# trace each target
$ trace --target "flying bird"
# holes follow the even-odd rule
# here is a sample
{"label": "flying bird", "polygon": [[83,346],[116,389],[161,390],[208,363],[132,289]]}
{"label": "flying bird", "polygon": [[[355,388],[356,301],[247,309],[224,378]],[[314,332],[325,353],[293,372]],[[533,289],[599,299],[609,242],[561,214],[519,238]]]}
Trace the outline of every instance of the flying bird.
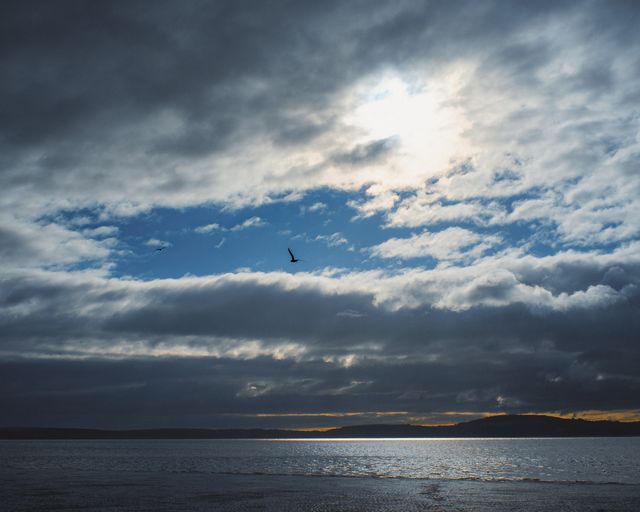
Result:
{"label": "flying bird", "polygon": [[289,248],[288,247],[288,251],[291,257],[290,263],[295,263],[302,260],[297,259]]}
{"label": "flying bird", "polygon": [[155,252],[159,252],[164,250],[168,247],[165,246],[161,246],[163,247],[156,248],[155,251]]}

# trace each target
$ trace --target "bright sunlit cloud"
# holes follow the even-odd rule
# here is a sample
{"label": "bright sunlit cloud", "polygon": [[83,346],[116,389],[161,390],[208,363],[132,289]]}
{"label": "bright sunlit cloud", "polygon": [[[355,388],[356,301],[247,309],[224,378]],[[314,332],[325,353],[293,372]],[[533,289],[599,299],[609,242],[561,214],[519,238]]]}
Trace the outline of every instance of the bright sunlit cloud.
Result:
{"label": "bright sunlit cloud", "polygon": [[[409,82],[397,75],[382,76],[374,80],[367,80],[356,88],[357,107],[345,118],[346,123],[354,127],[366,141],[392,139],[397,145],[397,149],[380,174],[375,176],[380,182],[402,186],[416,184],[420,179],[429,177],[447,170],[455,160],[468,157],[470,149],[463,135],[470,125],[463,112],[454,102],[462,73],[458,72],[441,78]],[[393,168],[393,173],[389,173],[388,165]]]}

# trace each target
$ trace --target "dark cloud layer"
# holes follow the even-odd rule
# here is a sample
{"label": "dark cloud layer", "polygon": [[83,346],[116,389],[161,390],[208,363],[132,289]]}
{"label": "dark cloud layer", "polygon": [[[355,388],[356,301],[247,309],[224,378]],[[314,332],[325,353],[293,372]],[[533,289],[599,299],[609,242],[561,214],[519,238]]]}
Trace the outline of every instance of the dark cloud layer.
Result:
{"label": "dark cloud layer", "polygon": [[[625,292],[621,301],[543,309],[525,299],[500,306],[481,305],[484,299],[495,299],[495,290],[479,288],[474,293],[475,306],[461,311],[407,303],[398,309],[376,304],[376,296],[358,289],[360,276],[331,277],[258,274],[143,283],[54,275],[3,280],[2,307],[3,396],[2,405],[14,422],[86,425],[98,423],[112,426],[189,425],[260,425],[257,414],[375,411],[403,411],[412,418],[427,418],[434,411],[534,411],[608,409],[629,409],[636,406],[639,381],[640,353],[636,343],[640,329],[638,288]],[[318,423],[318,417],[272,417],[268,424],[304,426]],[[380,285],[386,294],[402,293],[407,287],[380,275]],[[583,275],[579,290],[608,274],[593,267]],[[451,293],[452,284],[438,282],[434,293]],[[323,422],[353,423],[352,416]],[[506,284],[501,297],[510,295]],[[416,274],[411,281],[426,279]]]}
{"label": "dark cloud layer", "polygon": [[[560,353],[541,353],[500,355],[492,363],[471,361],[457,364],[429,363],[409,363],[394,365],[377,362],[350,368],[336,368],[321,362],[274,361],[270,358],[259,358],[247,361],[211,358],[187,359],[161,359],[5,361],[1,364],[0,381],[5,391],[0,399],[5,416],[12,424],[33,425],[136,427],[165,426],[312,426],[353,423],[353,417],[330,419],[319,417],[277,417],[267,420],[255,414],[300,414],[381,411],[403,411],[411,418],[427,418],[434,412],[475,410],[494,412],[564,411],[602,409],[628,409],[636,407],[640,383],[632,376],[596,376],[597,369],[587,360],[574,360]],[[632,357],[636,372],[640,357],[636,352]],[[386,421],[402,421],[405,417],[389,417]]]}

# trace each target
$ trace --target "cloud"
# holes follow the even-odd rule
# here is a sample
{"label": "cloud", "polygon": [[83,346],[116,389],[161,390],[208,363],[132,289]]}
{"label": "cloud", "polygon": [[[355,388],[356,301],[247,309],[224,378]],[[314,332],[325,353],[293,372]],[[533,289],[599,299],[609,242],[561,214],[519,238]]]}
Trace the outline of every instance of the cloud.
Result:
{"label": "cloud", "polygon": [[[3,317],[6,334],[17,328],[24,336],[53,320],[63,338],[83,337],[85,330],[111,338],[111,332],[137,336],[210,336],[246,339],[309,340],[320,339],[329,344],[370,340],[387,345],[395,338],[391,324],[406,312],[426,310],[458,313],[489,308],[510,315],[513,308],[519,308],[536,318],[573,311],[579,317],[586,311],[614,308],[624,311],[632,305],[638,290],[638,257],[628,258],[637,248],[637,244],[609,255],[570,252],[550,257],[538,258],[509,253],[486,257],[469,266],[432,269],[403,269],[392,272],[383,271],[307,273],[243,273],[142,282],[60,272],[12,273],[4,278],[3,304],[10,308]],[[353,324],[335,323],[335,317],[349,319],[339,313],[352,310],[380,320],[380,325],[370,321],[368,329],[352,333]],[[528,326],[516,339],[526,340],[536,331]],[[242,318],[247,309],[253,312],[251,323]],[[55,297],[68,296],[65,305],[55,303]],[[563,285],[552,278],[555,274],[566,277]],[[55,339],[55,330],[48,329],[48,341]],[[84,326],[74,335],[75,326]]]}
{"label": "cloud", "polygon": [[221,228],[220,224],[214,223],[210,223],[212,224],[203,225],[195,228],[194,230],[196,233],[205,234],[220,230]]}
{"label": "cloud", "polygon": [[[443,205],[440,201],[444,197],[421,197],[417,195],[404,200],[394,209],[387,212],[388,227],[407,227],[411,228],[434,224],[440,222],[456,222],[465,221],[480,224],[494,223],[501,217],[503,208],[498,204],[483,204],[479,201],[457,202]],[[371,208],[366,202],[364,208]]]}
{"label": "cloud", "polygon": [[[30,419],[25,405],[38,403],[38,396],[49,401],[41,418],[58,421],[54,405],[64,398],[77,421],[119,424],[106,401],[112,397],[133,412],[121,421],[127,425],[160,422],[160,410],[152,406],[144,417],[135,413],[143,402],[154,403],[161,397],[186,424],[199,425],[198,415],[211,410],[211,402],[174,405],[179,396],[191,396],[200,385],[205,396],[218,397],[217,412],[317,412],[330,406],[336,410],[396,410],[401,395],[404,409],[415,415],[438,410],[450,410],[452,402],[463,410],[547,411],[570,406],[583,409],[630,408],[638,392],[636,340],[640,327],[633,314],[639,302],[640,262],[636,243],[608,254],[572,251],[547,257],[523,256],[512,251],[484,257],[465,267],[356,272],[329,270],[316,273],[244,273],[147,281],[114,279],[98,274],[17,270],[3,276],[0,288],[2,378],[24,391],[0,395],[12,417]],[[87,412],[74,405],[81,374],[84,389],[106,409]],[[226,425],[240,420],[207,412],[211,424]],[[27,385],[22,372],[36,372],[37,378]],[[356,391],[352,382],[368,382]],[[254,384],[261,393],[245,393]],[[58,377],[62,372],[69,377],[63,382]],[[217,372],[204,371],[213,364]],[[129,387],[143,381],[144,387]]]}
{"label": "cloud", "polygon": [[337,247],[342,245],[346,245],[350,242],[339,232],[335,232],[330,235],[317,235],[314,240],[319,241],[325,243],[329,247]]}
{"label": "cloud", "polygon": [[359,145],[347,152],[337,154],[332,156],[332,161],[338,165],[345,164],[353,166],[358,166],[367,165],[384,159],[387,155],[397,145],[397,141],[396,137],[388,137],[388,138],[377,140],[364,144]]}
{"label": "cloud", "polygon": [[[617,3],[605,16],[600,6],[582,3],[541,8],[466,3],[418,8],[410,3],[372,4],[365,14],[355,3],[241,8],[230,4],[222,17],[220,5],[183,10],[184,25],[175,28],[173,5],[160,2],[152,14],[118,2],[92,12],[66,4],[56,9],[41,5],[37,21],[16,5],[7,11],[2,29],[8,34],[6,76],[0,93],[11,107],[4,113],[8,130],[2,140],[5,201],[19,190],[32,208],[104,204],[114,211],[138,211],[156,205],[174,207],[211,202],[262,202],[275,194],[324,186],[354,188],[373,182],[415,187],[449,169],[426,168],[407,174],[399,164],[407,155],[403,138],[374,138],[346,122],[367,98],[351,96],[357,83],[376,85],[376,76],[394,75],[412,86],[446,91],[434,114],[455,107],[464,119],[460,154],[450,154],[458,163],[471,158],[481,173],[474,183],[492,194],[516,192],[539,184],[550,187],[580,170],[581,176],[626,175],[637,152],[637,142],[630,136],[638,120],[627,114],[633,101],[636,38],[630,25],[633,9]],[[506,151],[522,157],[520,183],[497,185],[488,179],[501,165],[495,158]],[[33,62],[34,73],[21,73],[24,62]],[[61,33],[54,28],[65,20],[75,20]],[[470,193],[461,180],[454,195]],[[98,24],[110,27],[106,33],[92,30]],[[508,98],[509,90],[519,90],[518,99]],[[376,159],[384,155],[384,173]],[[438,140],[423,143],[435,150]],[[135,34],[136,45],[125,43]],[[80,77],[71,84],[66,75]]]}
{"label": "cloud", "polygon": [[327,204],[320,201],[318,201],[306,208],[306,211],[313,212],[318,212],[325,211],[327,208]]}
{"label": "cloud", "polygon": [[352,318],[361,318],[366,316],[366,314],[360,312],[355,310],[349,309],[347,310],[341,311],[337,313],[338,316]]}
{"label": "cloud", "polygon": [[351,200],[347,204],[359,212],[352,220],[356,220],[370,217],[381,212],[386,212],[392,209],[396,203],[400,198],[398,194],[392,191],[386,190],[379,186],[371,186],[366,189],[367,198],[361,201]]}
{"label": "cloud", "polygon": [[[105,217],[134,215],[157,206],[184,207],[213,202],[233,206],[267,203],[285,195],[323,187],[356,190],[366,186],[370,198],[351,202],[360,220],[381,212],[391,227],[421,227],[444,221],[502,225],[544,218],[561,242],[584,245],[632,240],[640,233],[635,199],[640,186],[634,171],[639,153],[637,116],[632,115],[637,68],[634,64],[639,40],[632,27],[634,8],[618,3],[606,13],[596,4],[556,5],[552,9],[496,3],[419,7],[404,1],[392,7],[374,2],[365,14],[354,4],[338,4],[240,8],[212,6],[182,12],[185,24],[175,28],[173,5],[160,2],[152,14],[118,2],[91,12],[66,4],[55,9],[40,5],[38,20],[16,5],[6,11],[3,29],[8,35],[5,79],[0,92],[9,108],[5,113],[7,129],[2,139],[1,207],[7,211],[22,209],[21,220],[32,222],[46,212],[85,207],[102,207]],[[382,127],[357,124],[358,112],[390,100],[423,137],[415,147],[403,132],[380,137]],[[24,62],[31,62],[38,73],[23,73]],[[66,20],[75,20],[61,33],[54,29]],[[427,148],[417,161],[416,147]],[[99,22],[108,32],[91,30]],[[135,34],[136,45],[125,44]],[[81,77],[71,83],[66,74]],[[205,58],[200,48],[212,49]],[[223,27],[234,26],[231,36]]]}
{"label": "cloud", "polygon": [[423,257],[429,257],[446,261],[467,260],[477,258],[501,242],[501,237],[494,235],[483,235],[458,227],[452,227],[439,232],[432,233],[427,231],[407,238],[392,238],[380,244],[370,248],[371,253],[376,256],[384,258],[392,258],[407,259]]}
{"label": "cloud", "polygon": [[265,226],[266,222],[261,218],[257,216],[254,216],[247,219],[241,223],[234,226],[230,228],[230,231],[237,232],[245,229]]}
{"label": "cloud", "polygon": [[90,237],[98,238],[111,237],[118,234],[119,230],[118,226],[100,226],[96,228],[88,229],[83,230],[83,235]]}
{"label": "cloud", "polygon": [[170,242],[165,241],[153,238],[149,239],[145,242],[145,245],[152,247],[168,247],[172,245]]}
{"label": "cloud", "polygon": [[[82,262],[91,262],[98,263],[103,262],[110,256],[112,247],[116,241],[109,236],[116,233],[112,230],[104,229],[99,229],[83,234],[52,222],[29,222],[17,219],[9,215],[0,215],[0,251],[3,267],[46,267],[71,265]],[[94,237],[101,237],[103,240],[95,240]]]}

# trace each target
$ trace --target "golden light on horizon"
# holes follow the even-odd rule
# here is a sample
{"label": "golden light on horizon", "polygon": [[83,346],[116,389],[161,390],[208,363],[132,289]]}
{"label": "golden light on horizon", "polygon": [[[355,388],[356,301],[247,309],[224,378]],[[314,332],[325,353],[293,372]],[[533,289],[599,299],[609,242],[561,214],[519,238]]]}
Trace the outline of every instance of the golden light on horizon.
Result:
{"label": "golden light on horizon", "polygon": [[409,414],[409,412],[403,411],[371,411],[369,412],[328,412],[306,413],[258,413],[249,415],[255,417],[338,417],[347,417],[370,416],[405,416]]}
{"label": "golden light on horizon", "polygon": [[631,422],[640,421],[640,409],[631,409],[627,410],[615,410],[611,411],[595,410],[588,410],[562,413],[562,412],[557,411],[538,413],[527,413],[527,415],[543,415],[556,417],[564,419],[580,419],[590,421],[608,421]]}
{"label": "golden light on horizon", "polygon": [[[285,413],[259,413],[245,415],[258,418],[330,418],[334,419],[351,418],[355,421],[349,425],[366,424],[368,418],[395,418],[392,423],[407,424],[429,427],[448,426],[484,418],[509,415],[505,412],[477,411],[447,411],[435,412],[424,415],[418,415],[405,411],[360,411],[332,412],[322,411],[324,412],[302,413],[291,412]],[[593,410],[578,411],[567,413],[556,411],[517,413],[524,416],[547,416],[565,419],[581,419],[589,421],[600,421],[604,420],[626,422],[640,421],[640,410],[636,409],[611,411]],[[347,425],[338,423],[332,426],[323,425],[291,427],[290,430],[309,432],[315,431],[322,432]],[[364,420],[357,424],[358,419]]]}

